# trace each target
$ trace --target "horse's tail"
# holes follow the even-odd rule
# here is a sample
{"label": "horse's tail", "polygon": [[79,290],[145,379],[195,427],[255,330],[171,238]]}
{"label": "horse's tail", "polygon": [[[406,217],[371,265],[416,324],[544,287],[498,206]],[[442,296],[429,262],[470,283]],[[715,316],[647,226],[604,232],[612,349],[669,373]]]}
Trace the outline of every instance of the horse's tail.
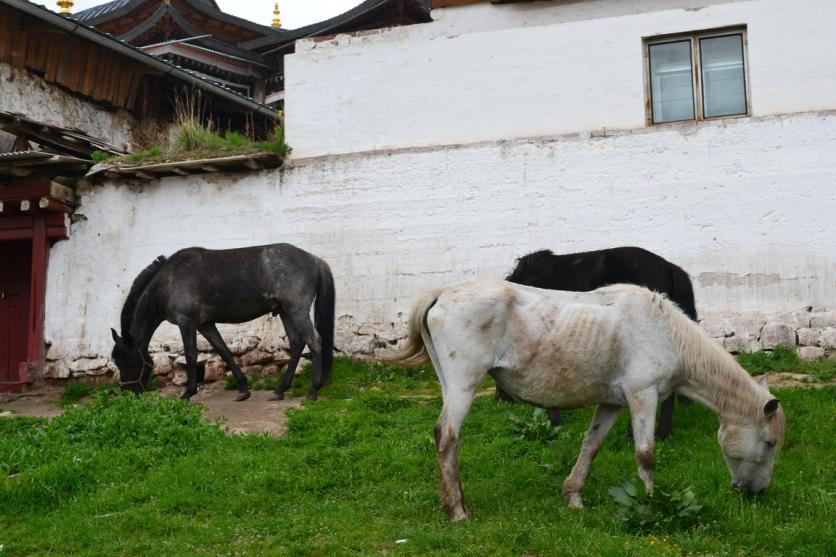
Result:
{"label": "horse's tail", "polygon": [[408,318],[409,330],[407,344],[399,351],[391,355],[380,358],[385,362],[397,365],[412,367],[419,366],[431,360],[423,337],[424,332],[429,333],[426,322],[427,314],[437,301],[440,293],[440,289],[430,289],[421,293],[414,302]]}
{"label": "horse's tail", "polygon": [[335,314],[335,294],[334,281],[330,268],[326,262],[316,257],[318,269],[318,279],[314,309],[314,318],[316,328],[321,340],[322,365],[323,381],[327,382],[330,377],[333,359]]}
{"label": "horse's tail", "polygon": [[676,303],[693,321],[697,321],[697,314],[692,283],[687,272],[675,265],[671,264],[670,269],[672,288],[670,294],[670,299]]}

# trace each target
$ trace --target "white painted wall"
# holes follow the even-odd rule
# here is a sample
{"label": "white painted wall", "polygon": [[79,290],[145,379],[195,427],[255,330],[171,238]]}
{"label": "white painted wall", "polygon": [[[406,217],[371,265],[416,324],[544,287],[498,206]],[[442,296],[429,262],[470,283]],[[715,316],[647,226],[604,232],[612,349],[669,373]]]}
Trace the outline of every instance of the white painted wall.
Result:
{"label": "white painted wall", "polygon": [[831,0],[647,0],[641,1],[597,0],[570,2],[557,1],[499,5],[487,3],[433,10],[434,22],[325,41],[307,40],[297,42],[296,54],[285,58],[287,137],[297,158],[372,150],[558,135],[606,129],[632,129],[645,127],[643,37],[745,24],[748,29],[748,54],[753,116],[836,109],[836,3]]}
{"label": "white painted wall", "polygon": [[[418,290],[472,275],[505,276],[518,256],[547,246],[561,253],[622,245],[642,245],[683,266],[694,278],[698,309],[704,315],[731,315],[753,311],[793,310],[808,306],[836,308],[836,111],[815,114],[757,118],[658,129],[583,140],[575,135],[552,139],[478,144],[461,147],[405,150],[391,154],[366,154],[297,161],[283,170],[237,175],[209,175],[167,179],[142,185],[111,184],[82,188],[80,211],[87,219],[73,225],[70,240],[56,243],[50,255],[46,313],[46,337],[52,344],[50,358],[108,355],[111,345],[109,328],[117,326],[120,309],[133,277],[155,257],[192,245],[220,248],[288,241],[323,257],[331,264],[336,280],[339,315],[353,315],[358,322],[399,322]],[[181,345],[171,326],[156,337]],[[249,324],[222,329],[228,334],[261,326]]]}
{"label": "white painted wall", "polygon": [[[0,63],[0,111],[21,113],[32,119],[61,126],[78,128],[88,134],[106,141],[118,147],[129,139],[134,118],[124,110],[105,110],[101,106],[80,98],[24,70],[19,70],[5,63]],[[8,134],[0,132],[0,152],[9,151],[14,138]]]}

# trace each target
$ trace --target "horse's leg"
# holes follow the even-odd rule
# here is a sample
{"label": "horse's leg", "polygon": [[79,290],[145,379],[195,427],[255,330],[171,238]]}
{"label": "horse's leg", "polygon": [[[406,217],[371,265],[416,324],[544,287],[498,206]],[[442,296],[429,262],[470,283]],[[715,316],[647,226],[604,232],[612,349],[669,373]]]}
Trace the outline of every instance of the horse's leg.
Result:
{"label": "horse's leg", "polygon": [[188,400],[197,392],[197,356],[198,354],[195,327],[189,324],[179,326],[182,337],[187,370],[187,386],[180,398]]}
{"label": "horse's leg", "polygon": [[466,389],[448,385],[447,394],[443,403],[442,410],[434,430],[437,447],[437,456],[440,474],[440,487],[443,508],[449,513],[451,521],[456,522],[468,518],[469,514],[464,504],[463,494],[460,479],[459,454],[461,425],[468,412],[475,395],[475,390]]}
{"label": "horse's leg", "polygon": [[676,395],[673,393],[661,403],[659,417],[659,423],[657,428],[656,437],[659,440],[664,440],[669,436],[672,429],[672,424]]}
{"label": "horse's leg", "polygon": [[509,395],[497,385],[495,388],[495,399],[498,401],[509,402],[513,402],[513,398]]}
{"label": "horse's leg", "polygon": [[582,500],[580,494],[590,471],[591,464],[608,433],[614,424],[621,410],[621,407],[601,404],[597,408],[583,442],[578,458],[569,475],[564,482],[562,494],[570,508],[582,508]]}
{"label": "horse's leg", "polygon": [[210,323],[199,328],[200,333],[206,338],[215,350],[230,369],[235,377],[238,388],[239,394],[236,400],[241,401],[248,399],[250,396],[247,379],[235,361],[232,355],[215,325]]}
{"label": "horse's leg", "polygon": [[281,381],[277,386],[270,400],[283,400],[285,392],[291,388],[296,369],[305,345],[301,337],[294,327],[292,321],[280,313],[286,334],[290,345],[291,357],[284,375]]}
{"label": "horse's leg", "polygon": [[550,408],[546,411],[551,424],[555,427],[559,427],[561,424],[561,418],[560,411],[556,408]]}
{"label": "horse's leg", "polygon": [[635,457],[637,462],[639,475],[645,485],[647,492],[653,492],[654,446],[654,433],[656,409],[658,402],[658,394],[655,388],[651,388],[640,391],[625,393],[630,411],[633,430]]}
{"label": "horse's leg", "polygon": [[292,322],[292,327],[298,334],[302,340],[309,348],[313,365],[312,384],[306,396],[307,400],[316,400],[318,396],[318,391],[323,385],[321,348],[320,336],[315,329],[311,320],[307,309],[303,311],[299,309],[295,311],[291,310],[288,314],[288,320]]}

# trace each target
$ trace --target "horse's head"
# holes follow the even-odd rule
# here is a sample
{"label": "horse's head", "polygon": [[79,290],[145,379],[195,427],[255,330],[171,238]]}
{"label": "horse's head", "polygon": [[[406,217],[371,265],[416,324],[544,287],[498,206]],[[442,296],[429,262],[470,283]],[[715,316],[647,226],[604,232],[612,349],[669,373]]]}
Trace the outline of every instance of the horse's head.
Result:
{"label": "horse's head", "polygon": [[147,389],[149,380],[153,374],[153,367],[147,349],[143,349],[137,346],[133,339],[127,333],[121,338],[115,330],[111,329],[113,339],[115,344],[112,352],[111,357],[118,367],[120,375],[120,385],[123,390],[129,390],[137,394],[144,393]]}
{"label": "horse's head", "polygon": [[[728,467],[732,475],[732,487],[739,489],[750,495],[755,495],[765,491],[770,482],[775,458],[784,441],[785,431],[785,417],[778,399],[770,396],[755,419],[736,420],[728,419],[722,422],[718,434],[718,439]],[[768,393],[765,376],[759,382]]]}

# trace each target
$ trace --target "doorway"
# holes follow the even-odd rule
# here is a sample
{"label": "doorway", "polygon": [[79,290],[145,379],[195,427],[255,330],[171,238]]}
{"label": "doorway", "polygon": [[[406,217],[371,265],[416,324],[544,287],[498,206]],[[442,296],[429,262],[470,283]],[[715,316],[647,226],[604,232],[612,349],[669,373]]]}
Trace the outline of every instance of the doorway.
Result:
{"label": "doorway", "polygon": [[0,391],[15,389],[23,383],[20,371],[21,365],[27,361],[29,338],[30,284],[32,264],[32,240],[0,242]]}

